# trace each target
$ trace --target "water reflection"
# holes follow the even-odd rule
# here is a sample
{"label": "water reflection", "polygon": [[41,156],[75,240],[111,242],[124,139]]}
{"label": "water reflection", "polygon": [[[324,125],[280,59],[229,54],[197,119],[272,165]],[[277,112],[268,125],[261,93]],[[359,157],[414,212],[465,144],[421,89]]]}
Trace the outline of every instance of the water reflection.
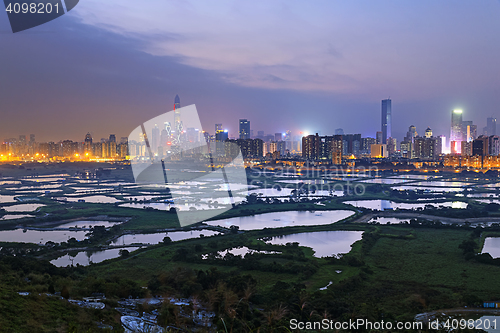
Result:
{"label": "water reflection", "polygon": [[363,231],[322,231],[320,232],[312,232],[293,234],[275,237],[269,242],[272,244],[282,244],[298,242],[300,246],[311,247],[315,252],[314,257],[320,257],[331,256],[340,253],[346,253],[350,252],[353,243],[361,239]]}
{"label": "water reflection", "polygon": [[219,233],[211,230],[193,230],[189,231],[181,231],[166,233],[142,234],[134,234],[124,235],[120,237],[113,241],[113,244],[119,245],[144,244],[157,244],[163,242],[164,237],[169,237],[173,241],[177,241],[194,238],[198,238],[202,235],[206,237],[220,234]]}
{"label": "water reflection", "polygon": [[500,256],[500,238],[498,237],[487,237],[485,240],[484,246],[482,252],[483,253],[488,253],[494,258],[499,258]]}
{"label": "water reflection", "polygon": [[446,207],[459,208],[463,209],[467,208],[468,203],[458,201],[454,202],[430,203],[399,203],[387,200],[361,200],[357,201],[347,201],[343,203],[350,204],[356,207],[360,207],[365,208],[377,210],[389,210],[398,208],[401,209],[411,209],[422,208],[422,209],[426,206],[432,206],[437,208],[441,206]]}
{"label": "water reflection", "polygon": [[67,201],[72,202],[77,202],[81,200],[84,200],[85,202],[92,203],[114,203],[120,201],[114,197],[110,197],[102,195],[96,195],[94,196],[90,196],[71,198],[67,198]]}
{"label": "water reflection", "polygon": [[210,225],[227,227],[228,228],[232,225],[238,226],[242,230],[256,230],[266,228],[272,228],[292,226],[298,226],[319,225],[330,224],[346,218],[354,214],[354,211],[342,210],[336,210],[334,211],[319,211],[315,212],[305,211],[296,211],[282,212],[268,213],[250,216],[230,218],[222,220],[210,221],[204,222]]}
{"label": "water reflection", "polygon": [[80,264],[81,265],[86,266],[91,263],[99,263],[105,260],[116,258],[120,256],[120,250],[126,250],[130,252],[135,251],[141,247],[128,247],[121,249],[112,249],[100,251],[87,251],[79,252],[76,256],[72,256],[69,254],[58,258],[51,261],[51,263],[58,267],[63,267]]}
{"label": "water reflection", "polygon": [[49,241],[57,243],[69,241],[70,237],[80,241],[86,238],[86,231],[62,231],[58,230],[42,231],[28,230],[25,232],[21,229],[14,230],[5,230],[0,232],[0,242],[12,242],[29,243],[44,244]]}
{"label": "water reflection", "polygon": [[57,228],[76,228],[74,227],[81,228],[88,228],[98,226],[104,226],[105,228],[109,228],[122,223],[120,222],[100,221],[89,221],[82,220],[80,221],[76,221],[67,223],[60,225],[57,226]]}
{"label": "water reflection", "polygon": [[8,214],[1,217],[0,220],[11,220],[32,217],[34,218],[36,216],[24,214],[10,215]]}
{"label": "water reflection", "polygon": [[41,207],[42,207],[46,206],[42,204],[18,204],[20,205],[16,205],[7,207],[2,207],[8,212],[32,212],[36,210]]}

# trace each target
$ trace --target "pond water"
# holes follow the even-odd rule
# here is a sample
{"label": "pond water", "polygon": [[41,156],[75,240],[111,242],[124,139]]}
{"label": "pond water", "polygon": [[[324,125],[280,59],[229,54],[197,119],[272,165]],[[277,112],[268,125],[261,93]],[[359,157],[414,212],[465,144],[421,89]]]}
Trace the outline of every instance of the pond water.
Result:
{"label": "pond water", "polygon": [[311,247],[315,252],[314,257],[322,257],[329,256],[340,253],[346,253],[350,252],[353,243],[361,239],[363,232],[361,231],[323,231],[319,232],[310,232],[286,235],[275,237],[268,243],[275,244],[280,244],[284,245],[288,243],[298,242],[300,246]]}
{"label": "pond water", "polygon": [[248,191],[248,194],[262,194],[263,197],[284,196],[290,196],[291,193],[293,189],[287,188],[286,189],[283,185],[280,191],[274,188],[256,189]]}
{"label": "pond water", "polygon": [[418,186],[429,186],[448,187],[461,187],[466,186],[473,185],[476,183],[466,182],[446,181],[423,181],[415,183],[411,185]]}
{"label": "pond water", "polygon": [[0,203],[9,203],[16,202],[15,197],[16,196],[4,195],[0,195]]}
{"label": "pond water", "polygon": [[63,267],[80,264],[81,265],[86,266],[91,263],[99,263],[106,260],[119,257],[120,250],[126,250],[130,252],[135,251],[141,247],[128,247],[121,249],[112,249],[100,251],[92,252],[94,251],[87,251],[79,252],[77,255],[73,257],[68,254],[58,258],[51,261],[51,263],[58,267]]}
{"label": "pond water", "polygon": [[196,238],[200,237],[201,234],[207,237],[219,234],[220,233],[210,230],[193,230],[189,231],[182,231],[170,232],[166,233],[164,232],[160,233],[148,234],[134,234],[124,235],[111,242],[116,245],[130,245],[135,243],[148,244],[157,244],[163,242],[164,237],[168,236],[173,241],[178,241],[187,239]]}
{"label": "pond water", "polygon": [[162,202],[142,203],[129,203],[121,204],[120,207],[132,208],[139,209],[151,208],[159,210],[165,210],[163,211],[169,210],[173,207],[177,208],[181,211],[189,211],[193,209],[200,210],[204,210],[221,209],[225,206],[221,204],[217,205],[202,204],[196,203],[174,204]]}
{"label": "pond water", "polygon": [[308,179],[294,179],[292,180],[276,180],[276,182],[285,183],[289,183],[298,184],[302,183],[307,184],[326,184],[329,182],[325,180],[316,179],[312,180]]}
{"label": "pond water", "polygon": [[256,230],[266,228],[273,228],[295,226],[321,225],[334,223],[355,214],[353,211],[345,210],[335,210],[333,211],[318,211],[314,212],[306,211],[298,211],[280,212],[268,213],[250,216],[232,218],[213,221],[206,221],[205,223],[210,225],[226,227],[228,228],[232,225],[239,226],[240,230]]}
{"label": "pond water", "polygon": [[[477,193],[473,194],[468,194],[468,197],[475,198],[496,198],[500,197],[496,194],[492,193]],[[458,196],[462,196],[463,198],[463,194],[456,195]]]}
{"label": "pond water", "polygon": [[69,202],[78,202],[78,200],[85,200],[85,202],[90,203],[114,203],[119,201],[121,201],[113,197],[110,197],[102,195],[95,195],[93,196],[87,196],[81,197],[67,198],[68,203]]}
{"label": "pond water", "polygon": [[76,221],[63,224],[56,226],[59,228],[67,228],[78,227],[82,228],[83,227],[87,228],[97,226],[103,226],[107,228],[110,227],[121,224],[121,222],[100,221],[94,221],[83,220],[79,221]]}
{"label": "pond water", "polygon": [[[255,253],[264,254],[279,254],[282,252],[274,251],[260,251],[252,249],[249,248],[245,246],[240,246],[242,247],[232,248],[217,252],[217,256],[223,257],[228,253],[230,253],[235,256],[240,256],[244,257],[247,253],[251,253],[251,254]],[[208,259],[209,254],[204,254],[203,256],[202,254],[202,259]]]}
{"label": "pond water", "polygon": [[37,178],[32,178],[22,179],[26,181],[41,182],[54,182],[65,181],[66,179],[67,178],[57,177],[41,177]]}
{"label": "pond water", "polygon": [[439,178],[442,176],[438,176],[420,175],[408,175],[404,174],[406,175],[400,175],[389,177],[391,178],[404,179],[408,179],[425,180],[433,178]]}
{"label": "pond water", "polygon": [[496,333],[500,332],[500,316],[485,315],[487,316],[482,316],[477,322],[483,323],[482,324],[484,331],[488,332],[489,333]]}
{"label": "pond water", "polygon": [[11,215],[7,214],[0,218],[1,221],[6,220],[10,220],[24,218],[32,217],[34,218],[36,216],[23,214],[15,215]]}
{"label": "pond water", "polygon": [[463,188],[459,187],[427,187],[419,186],[403,185],[401,186],[397,186],[391,187],[391,189],[396,190],[402,191],[406,190],[410,190],[414,191],[421,190],[425,192],[459,192],[463,191]]}
{"label": "pond water", "polygon": [[483,203],[488,203],[486,204],[493,203],[500,204],[500,200],[498,199],[475,199],[475,201]]}
{"label": "pond water", "polygon": [[0,186],[5,185],[13,185],[22,183],[20,181],[10,180],[2,180],[4,181],[0,181]]}
{"label": "pond water", "polygon": [[54,189],[59,188],[62,186],[59,184],[52,184],[50,185],[31,186],[9,187],[10,188],[6,188],[6,190],[15,191],[35,190],[44,189]]}
{"label": "pond water", "polygon": [[[487,237],[485,240],[484,246],[481,253],[488,253],[494,258],[499,258],[500,256],[500,237]],[[499,324],[500,326],[500,321]]]}
{"label": "pond water", "polygon": [[414,181],[414,179],[367,179],[365,180],[361,180],[358,182],[377,184],[396,184]]}
{"label": "pond water", "polygon": [[372,223],[376,222],[380,224],[398,224],[402,222],[409,222],[410,219],[408,218],[404,219],[404,218],[383,217],[377,217],[379,218],[374,218],[369,221],[368,222],[368,223]]}
{"label": "pond water", "polygon": [[57,231],[59,230],[44,231],[28,230],[24,233],[22,229],[17,229],[15,230],[5,230],[0,232],[0,242],[12,242],[29,243],[44,244],[49,241],[56,242],[54,243],[66,242],[70,238],[74,238],[78,240],[82,240],[86,238],[86,231]]}
{"label": "pond water", "polygon": [[454,202],[432,203],[397,203],[392,201],[384,200],[362,200],[358,201],[347,201],[343,203],[350,204],[356,207],[360,207],[378,210],[397,209],[395,208],[404,209],[423,208],[428,205],[431,205],[435,207],[440,207],[440,206],[466,209],[468,204],[463,202],[458,201]]}
{"label": "pond water", "polygon": [[476,187],[489,188],[496,188],[500,187],[500,183],[496,183],[492,184],[487,184],[479,185]]}
{"label": "pond water", "polygon": [[32,212],[41,207],[42,207],[46,206],[42,204],[19,204],[14,206],[4,207],[4,209],[8,212]]}

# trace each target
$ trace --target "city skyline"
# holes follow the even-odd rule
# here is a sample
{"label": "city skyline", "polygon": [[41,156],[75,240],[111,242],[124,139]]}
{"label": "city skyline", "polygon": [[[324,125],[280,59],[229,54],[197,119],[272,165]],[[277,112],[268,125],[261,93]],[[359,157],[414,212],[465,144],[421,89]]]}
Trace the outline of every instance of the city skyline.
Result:
{"label": "city skyline", "polygon": [[[434,135],[448,139],[448,146],[453,141],[470,141],[481,135],[496,135],[496,117],[486,117],[486,126],[482,128],[482,133],[478,135],[477,126],[472,123],[475,121],[463,121],[463,110],[454,109],[451,113],[451,126],[450,135]],[[244,139],[275,136],[274,141],[279,141],[276,136],[279,134],[283,138],[288,135],[300,137],[321,133],[321,130],[314,133],[303,131],[295,133],[288,131],[282,133],[268,132],[257,130],[251,128],[251,122],[247,119],[238,119],[238,132],[230,132],[223,123],[216,123],[213,135],[216,139],[218,133],[224,133],[224,138],[240,139]],[[392,136],[392,99],[382,100],[381,116],[382,120],[381,127],[381,131],[375,131],[375,135],[362,136],[376,139],[379,143],[386,144],[389,138],[398,140],[398,144],[403,141],[407,141],[409,137],[429,137],[428,133],[433,133],[431,127],[428,125],[425,131],[421,131],[422,135],[418,135],[416,126],[412,125],[409,126],[410,130],[403,138],[399,138]],[[181,104],[179,95],[175,95],[173,110],[175,112],[174,129],[171,124],[159,125],[167,127],[162,130],[162,138],[166,129],[169,133],[175,133],[177,129],[185,133],[188,129],[182,127],[182,123],[179,111]],[[152,146],[156,147],[160,137],[160,130],[157,123],[153,129],[152,142]],[[21,134],[14,137],[0,139],[5,143],[11,141],[17,141],[19,136],[19,141],[26,140],[26,134]],[[341,127],[324,134],[325,135],[343,135],[345,131]],[[69,140],[77,142],[81,140],[73,140],[69,138],[60,139],[56,140],[49,140],[44,142],[58,142]],[[86,142],[88,137],[94,138],[92,131],[87,132],[84,142]],[[30,134],[30,141],[34,141],[35,134]],[[100,141],[104,143],[107,139],[101,137]],[[471,134],[472,128],[474,127],[474,135]],[[210,134],[210,131],[202,131]]]}
{"label": "city skyline", "polygon": [[[183,105],[197,104],[203,128],[211,128],[215,122],[227,123],[228,130],[233,133],[238,130],[238,119],[248,118],[255,128],[269,133],[285,131],[332,134],[331,128],[343,128],[346,133],[360,133],[364,136],[375,136],[373,124],[380,122],[380,100],[388,95],[395,101],[392,135],[402,139],[410,123],[422,129],[430,126],[436,135],[449,135],[449,110],[460,109],[478,119],[496,116],[500,99],[497,91],[500,70],[496,64],[500,51],[496,33],[500,28],[497,18],[500,8],[498,1],[484,1],[480,5],[458,0],[451,4],[426,1],[408,4],[380,1],[376,5],[365,1],[363,5],[323,2],[308,6],[286,2],[247,4],[200,6],[154,2],[136,11],[136,4],[128,0],[119,3],[124,15],[108,15],[114,6],[113,0],[105,3],[88,0],[60,19],[21,33],[2,35],[3,49],[0,60],[7,65],[0,95],[0,110],[3,117],[0,127],[0,137],[12,137],[21,132],[36,133],[44,142],[62,137],[77,140],[76,133],[92,131],[95,137],[111,133],[125,135],[145,118],[149,119],[172,109],[171,96],[183,95]],[[0,15],[0,30],[10,30],[6,15]],[[164,20],[156,12],[176,14]],[[200,32],[200,25],[219,27]],[[481,120],[479,129],[486,125]]]}

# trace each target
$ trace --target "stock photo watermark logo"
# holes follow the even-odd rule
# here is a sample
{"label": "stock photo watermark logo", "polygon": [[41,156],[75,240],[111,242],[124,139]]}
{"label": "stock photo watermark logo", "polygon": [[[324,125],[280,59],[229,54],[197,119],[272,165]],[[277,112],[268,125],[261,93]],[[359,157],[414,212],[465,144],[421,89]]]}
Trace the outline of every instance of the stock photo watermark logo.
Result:
{"label": "stock photo watermark logo", "polygon": [[[191,105],[168,112],[154,118],[142,124],[132,131],[128,138],[129,154],[133,173],[136,183],[155,188],[161,191],[169,192],[171,197],[167,202],[172,205],[171,210],[176,212],[181,226],[186,226],[200,222],[221,214],[230,209],[243,200],[248,194],[247,178],[242,154],[239,146],[230,142],[222,142],[223,146],[208,144],[195,105]],[[199,210],[196,205],[206,207]]]}
{"label": "stock photo watermark logo", "polygon": [[72,10],[79,2],[79,0],[3,0],[13,33],[15,33],[39,26],[62,16]]}

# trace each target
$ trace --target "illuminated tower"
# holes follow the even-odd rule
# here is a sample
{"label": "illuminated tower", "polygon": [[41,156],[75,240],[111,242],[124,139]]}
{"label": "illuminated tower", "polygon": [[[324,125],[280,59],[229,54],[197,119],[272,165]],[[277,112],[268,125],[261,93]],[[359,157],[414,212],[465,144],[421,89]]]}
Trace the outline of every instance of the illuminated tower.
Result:
{"label": "illuminated tower", "polygon": [[387,143],[387,138],[392,137],[392,131],[391,133],[392,125],[392,103],[391,99],[385,99],[387,100],[382,100],[382,116],[381,123],[382,139],[382,143],[385,144]]}
{"label": "illuminated tower", "polygon": [[180,103],[180,99],[178,95],[176,95],[174,102],[174,122],[175,136],[175,140],[178,144],[180,141],[181,135],[183,130],[183,126],[182,124],[180,110],[181,106]]}
{"label": "illuminated tower", "polygon": [[453,141],[464,141],[463,128],[463,122],[462,115],[463,111],[457,109],[452,111],[451,126],[450,142]]}

